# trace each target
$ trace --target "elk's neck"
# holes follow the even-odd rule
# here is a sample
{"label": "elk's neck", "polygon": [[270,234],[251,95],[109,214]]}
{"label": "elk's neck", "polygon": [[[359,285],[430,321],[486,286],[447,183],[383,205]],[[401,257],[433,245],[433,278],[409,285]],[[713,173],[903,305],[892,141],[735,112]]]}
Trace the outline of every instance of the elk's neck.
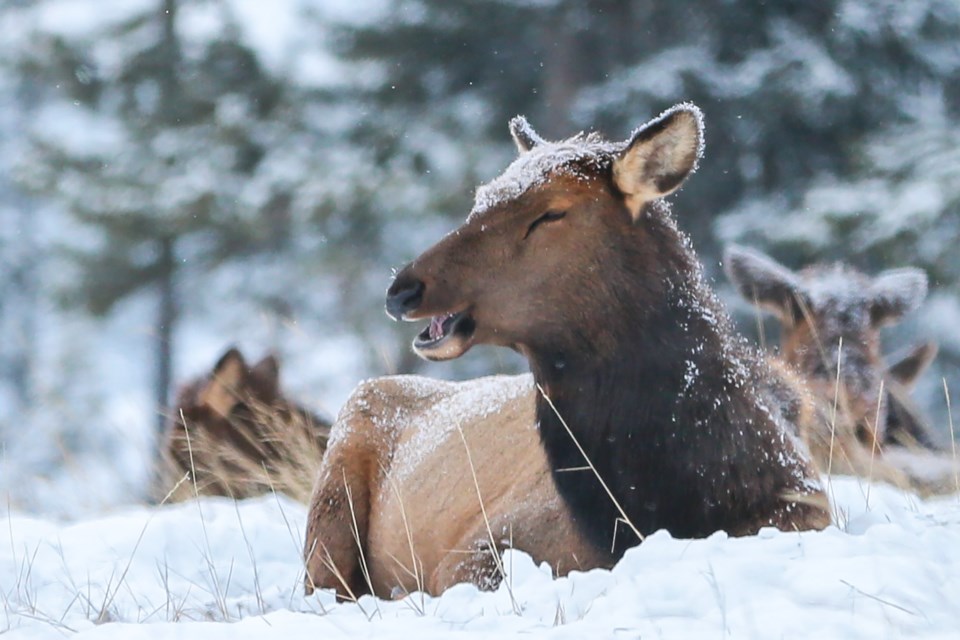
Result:
{"label": "elk's neck", "polygon": [[[801,488],[803,469],[786,478],[782,468],[764,469],[762,460],[755,465],[750,456],[774,455],[783,450],[784,432],[754,389],[759,384],[758,363],[731,334],[724,313],[700,281],[697,270],[683,264],[667,288],[666,302],[657,312],[629,307],[609,309],[610,318],[630,318],[618,329],[614,320],[609,325],[620,347],[605,357],[588,357],[547,348],[531,355],[533,375],[551,401],[538,394],[537,411],[541,435],[558,490],[581,528],[598,547],[610,549],[616,525],[615,557],[638,541],[630,528],[615,523],[621,514],[584,459],[574,437],[634,526],[645,536],[663,527],[678,537],[702,537],[722,528],[735,534],[739,516],[792,483],[788,490]],[[760,481],[743,477],[743,468],[755,469]]]}

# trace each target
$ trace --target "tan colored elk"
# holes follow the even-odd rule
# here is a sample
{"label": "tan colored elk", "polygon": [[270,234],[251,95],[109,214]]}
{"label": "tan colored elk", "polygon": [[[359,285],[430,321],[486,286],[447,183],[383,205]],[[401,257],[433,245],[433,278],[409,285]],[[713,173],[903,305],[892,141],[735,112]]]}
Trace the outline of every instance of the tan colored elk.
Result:
{"label": "tan colored elk", "polygon": [[520,155],[500,177],[477,190],[475,206],[464,224],[399,272],[388,291],[387,310],[394,318],[429,321],[413,343],[416,353],[432,361],[459,357],[477,343],[513,347],[529,360],[538,393],[529,377],[446,383],[420,378],[381,378],[361,384],[335,422],[311,502],[305,546],[306,590],[333,588],[348,598],[370,590],[384,596],[420,588],[435,594],[464,579],[489,588],[502,577],[498,554],[507,545],[522,549],[562,574],[574,567],[608,566],[645,535],[662,528],[682,537],[702,537],[720,529],[740,536],[770,525],[785,529],[818,529],[830,523],[826,500],[816,473],[786,416],[798,399],[787,392],[783,405],[768,391],[772,374],[762,359],[733,333],[727,316],[701,278],[700,265],[662,198],[675,191],[695,168],[702,145],[701,113],[692,105],[678,105],[636,131],[626,142],[608,142],[593,134],[553,143],[541,139],[521,117],[510,124]]}
{"label": "tan colored elk", "polygon": [[[955,490],[952,471],[945,473],[938,490],[929,470],[919,475],[901,461],[904,447],[936,450],[936,437],[909,397],[909,389],[935,356],[937,347],[929,342],[913,347],[887,367],[881,354],[881,328],[895,322],[920,305],[927,293],[927,276],[917,268],[890,269],[872,278],[845,264],[816,265],[794,272],[760,252],[740,247],[729,247],[724,254],[724,270],[744,298],[761,308],[774,313],[781,323],[780,358],[803,377],[815,400],[817,415],[807,423],[806,439],[821,469],[879,479],[923,491]],[[948,462],[931,455],[925,458],[933,465]]]}
{"label": "tan colored elk", "polygon": [[159,484],[156,492],[161,497],[174,489],[170,499],[182,500],[197,494],[229,496],[237,499],[254,496],[275,490],[306,502],[310,495],[313,475],[322,458],[329,432],[329,422],[285,397],[279,385],[279,361],[270,354],[250,367],[238,349],[230,348],[219,360],[210,374],[185,385],[180,391],[161,442]]}

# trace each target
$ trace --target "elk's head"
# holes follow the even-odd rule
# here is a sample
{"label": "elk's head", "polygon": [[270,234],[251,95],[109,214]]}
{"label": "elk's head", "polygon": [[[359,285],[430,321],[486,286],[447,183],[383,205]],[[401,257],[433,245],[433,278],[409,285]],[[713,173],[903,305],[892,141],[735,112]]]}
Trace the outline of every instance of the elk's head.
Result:
{"label": "elk's head", "polygon": [[[920,269],[904,268],[885,271],[872,278],[846,265],[814,265],[795,273],[761,253],[740,247],[729,247],[724,254],[724,268],[741,295],[755,305],[776,315],[782,324],[781,344],[782,356],[808,378],[817,393],[832,399],[838,379],[852,420],[861,426],[867,425],[881,437],[886,417],[881,381],[886,373],[881,354],[880,329],[899,320],[905,314],[917,308],[927,294],[927,277]],[[909,385],[911,380],[898,381]]]}
{"label": "elk's head", "polygon": [[477,189],[474,207],[463,224],[400,271],[387,292],[386,311],[395,319],[430,321],[414,341],[415,352],[429,360],[458,358],[473,345],[483,343],[513,347],[528,356],[541,350],[590,349],[600,352],[617,348],[610,325],[635,320],[610,311],[625,301],[642,314],[643,301],[658,298],[665,286],[663,253],[676,249],[658,237],[664,215],[659,199],[675,191],[696,166],[702,150],[702,117],[695,105],[677,105],[637,130],[625,142],[609,142],[592,133],[557,142],[544,141],[521,116],[510,121],[510,129],[520,155],[497,179]]}
{"label": "elk's head", "polygon": [[252,366],[248,365],[240,351],[232,347],[220,358],[210,374],[199,381],[187,386],[180,395],[172,420],[181,424],[185,419],[190,428],[204,428],[213,435],[221,435],[231,430],[230,421],[238,419],[251,421],[256,410],[276,406],[284,402],[279,389],[279,363],[274,356],[268,355]]}

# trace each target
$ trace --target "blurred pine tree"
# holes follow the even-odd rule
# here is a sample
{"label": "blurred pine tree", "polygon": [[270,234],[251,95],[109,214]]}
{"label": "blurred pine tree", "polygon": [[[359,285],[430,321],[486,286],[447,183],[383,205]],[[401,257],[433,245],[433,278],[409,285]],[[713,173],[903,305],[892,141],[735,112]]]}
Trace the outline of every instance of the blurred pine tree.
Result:
{"label": "blurred pine tree", "polygon": [[[151,291],[157,300],[154,324],[155,356],[155,396],[158,408],[165,406],[169,396],[176,329],[184,306],[194,302],[185,295],[186,282],[233,258],[277,249],[291,234],[283,203],[290,201],[290,185],[272,175],[266,159],[269,145],[298,127],[295,108],[282,87],[263,69],[254,53],[229,32],[188,52],[176,24],[180,0],[158,0],[156,6],[103,26],[80,42],[50,35],[20,59],[20,72],[46,78],[60,89],[45,104],[35,126],[30,149],[18,166],[20,182],[37,194],[54,195],[78,223],[78,241],[64,247],[79,276],[66,291],[65,300],[100,316],[137,293]],[[118,53],[115,68],[98,67],[89,54],[93,47],[114,47]]]}

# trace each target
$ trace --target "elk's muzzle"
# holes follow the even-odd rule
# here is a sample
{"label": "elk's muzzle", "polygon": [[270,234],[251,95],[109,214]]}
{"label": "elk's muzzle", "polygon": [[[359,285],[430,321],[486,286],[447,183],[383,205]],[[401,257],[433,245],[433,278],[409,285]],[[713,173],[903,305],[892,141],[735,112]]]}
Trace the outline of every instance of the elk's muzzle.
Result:
{"label": "elk's muzzle", "polygon": [[402,271],[388,289],[385,306],[387,314],[396,321],[403,320],[406,314],[417,309],[423,301],[424,283],[416,278],[405,276]]}

